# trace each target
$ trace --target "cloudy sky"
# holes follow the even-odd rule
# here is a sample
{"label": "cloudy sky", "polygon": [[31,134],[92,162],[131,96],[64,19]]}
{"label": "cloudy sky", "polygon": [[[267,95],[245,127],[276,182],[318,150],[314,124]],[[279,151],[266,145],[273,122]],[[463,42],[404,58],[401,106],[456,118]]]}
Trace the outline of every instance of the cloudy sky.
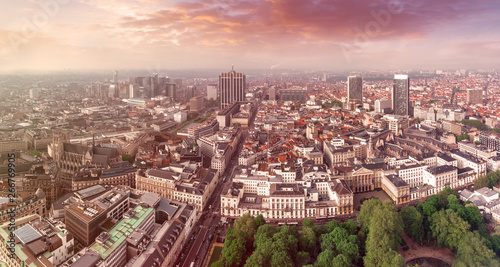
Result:
{"label": "cloudy sky", "polygon": [[224,0],[192,1],[122,0],[0,0],[0,71],[29,70],[96,69],[179,69],[200,68],[228,69],[232,63],[240,70],[249,69],[294,68],[325,70],[404,69],[415,68],[498,68],[500,55],[500,0],[423,0],[419,1],[401,0],[368,1],[364,0]]}

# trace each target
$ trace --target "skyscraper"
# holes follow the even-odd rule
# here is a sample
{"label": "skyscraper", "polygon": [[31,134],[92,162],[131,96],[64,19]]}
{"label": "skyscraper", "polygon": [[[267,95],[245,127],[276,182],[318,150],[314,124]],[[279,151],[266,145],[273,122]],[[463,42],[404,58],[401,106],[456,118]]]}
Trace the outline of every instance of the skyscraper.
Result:
{"label": "skyscraper", "polygon": [[348,76],[347,82],[348,84],[348,101],[350,102],[354,102],[357,104],[362,104],[363,102],[363,88],[362,77],[360,76]]}
{"label": "skyscraper", "polygon": [[396,115],[411,115],[410,107],[409,102],[409,85],[410,81],[409,80],[408,75],[394,75],[394,82],[392,96],[392,101],[393,113]]}
{"label": "skyscraper", "polygon": [[269,100],[276,100],[276,90],[277,90],[275,86],[271,86],[269,89]]}
{"label": "skyscraper", "polygon": [[165,93],[167,97],[171,97],[175,102],[176,96],[176,90],[177,84],[175,83],[167,83],[165,88]]}
{"label": "skyscraper", "polygon": [[238,73],[232,68],[231,72],[225,73],[221,73],[219,77],[219,85],[221,101],[221,109],[222,109],[234,102],[238,101],[242,101],[246,98],[244,93],[246,84],[246,75],[243,73]]}
{"label": "skyscraper", "polygon": [[192,86],[187,86],[185,92],[185,99],[189,99],[188,100],[192,98],[196,95],[196,87],[191,85]]}
{"label": "skyscraper", "polygon": [[113,93],[114,97],[119,97],[119,93],[118,80],[118,73],[116,69],[113,75],[113,85],[114,91]]}
{"label": "skyscraper", "polygon": [[160,90],[158,78],[158,74],[157,73],[153,73],[153,74],[150,78],[150,83],[149,81],[151,93],[151,97],[155,97],[159,95],[160,95]]}
{"label": "skyscraper", "polygon": [[211,84],[207,85],[207,99],[217,99],[217,85],[215,84]]}

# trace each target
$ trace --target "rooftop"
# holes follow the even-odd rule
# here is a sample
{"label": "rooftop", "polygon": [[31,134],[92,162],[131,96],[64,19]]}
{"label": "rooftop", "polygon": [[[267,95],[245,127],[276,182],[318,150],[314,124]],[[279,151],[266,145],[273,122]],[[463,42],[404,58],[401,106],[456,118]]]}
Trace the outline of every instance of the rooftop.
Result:
{"label": "rooftop", "polygon": [[125,242],[127,237],[147,218],[150,213],[155,210],[152,208],[144,208],[138,204],[133,210],[135,215],[128,218],[124,218],[113,227],[109,232],[103,232],[89,248],[89,249],[98,253],[102,258],[102,259],[106,259],[122,242]]}

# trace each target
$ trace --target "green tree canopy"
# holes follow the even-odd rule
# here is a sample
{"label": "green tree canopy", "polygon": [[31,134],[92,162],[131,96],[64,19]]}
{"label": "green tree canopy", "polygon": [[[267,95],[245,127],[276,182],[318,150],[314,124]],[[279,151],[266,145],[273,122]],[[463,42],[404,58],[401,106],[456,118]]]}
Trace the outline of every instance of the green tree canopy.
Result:
{"label": "green tree canopy", "polygon": [[404,223],[404,228],[406,232],[418,242],[421,243],[423,238],[425,234],[424,229],[423,218],[422,214],[418,212],[416,208],[412,206],[405,206],[400,210],[400,215]]}
{"label": "green tree canopy", "polygon": [[470,227],[469,223],[468,223],[458,216],[459,215],[451,210],[440,210],[432,215],[431,220],[431,228],[433,237],[437,239],[438,245],[445,246],[451,249],[456,251],[458,247],[460,241],[464,238]]}
{"label": "green tree canopy", "polygon": [[460,242],[458,246],[458,257],[454,265],[459,266],[499,266],[499,262],[495,258],[495,254],[492,250],[485,246],[483,239],[478,233],[467,232],[464,237]]}

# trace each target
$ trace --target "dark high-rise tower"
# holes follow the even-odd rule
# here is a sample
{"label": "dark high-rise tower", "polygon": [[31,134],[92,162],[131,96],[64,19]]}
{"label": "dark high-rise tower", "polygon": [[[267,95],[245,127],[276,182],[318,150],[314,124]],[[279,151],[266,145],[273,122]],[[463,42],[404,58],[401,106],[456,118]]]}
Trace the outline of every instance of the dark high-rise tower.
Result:
{"label": "dark high-rise tower", "polygon": [[189,86],[187,86],[185,92],[185,97],[188,101],[189,100],[195,96],[196,96],[196,87],[191,85]]}
{"label": "dark high-rise tower", "polygon": [[410,81],[409,80],[408,75],[394,75],[394,82],[392,94],[392,99],[393,113],[396,115],[411,115],[411,112],[409,102],[409,85]]}
{"label": "dark high-rise tower", "polygon": [[155,97],[159,95],[160,95],[160,91],[158,75],[159,74],[155,73],[150,77],[150,82],[151,97]]}
{"label": "dark high-rise tower", "polygon": [[171,97],[173,100],[174,101],[176,100],[176,96],[177,84],[173,83],[167,83],[165,86],[165,94],[167,97]]}
{"label": "dark high-rise tower", "polygon": [[118,72],[116,69],[113,75],[113,79],[114,93],[113,92],[114,97],[119,97],[119,93],[118,80]]}
{"label": "dark high-rise tower", "polygon": [[347,82],[348,86],[348,101],[350,102],[354,102],[357,104],[362,104],[363,102],[363,88],[362,77],[360,76],[348,76]]}
{"label": "dark high-rise tower", "polygon": [[219,77],[219,87],[221,102],[221,109],[222,109],[237,101],[242,101],[245,99],[245,95],[246,77],[244,73],[238,73],[232,68],[231,72],[225,73],[221,73]]}

